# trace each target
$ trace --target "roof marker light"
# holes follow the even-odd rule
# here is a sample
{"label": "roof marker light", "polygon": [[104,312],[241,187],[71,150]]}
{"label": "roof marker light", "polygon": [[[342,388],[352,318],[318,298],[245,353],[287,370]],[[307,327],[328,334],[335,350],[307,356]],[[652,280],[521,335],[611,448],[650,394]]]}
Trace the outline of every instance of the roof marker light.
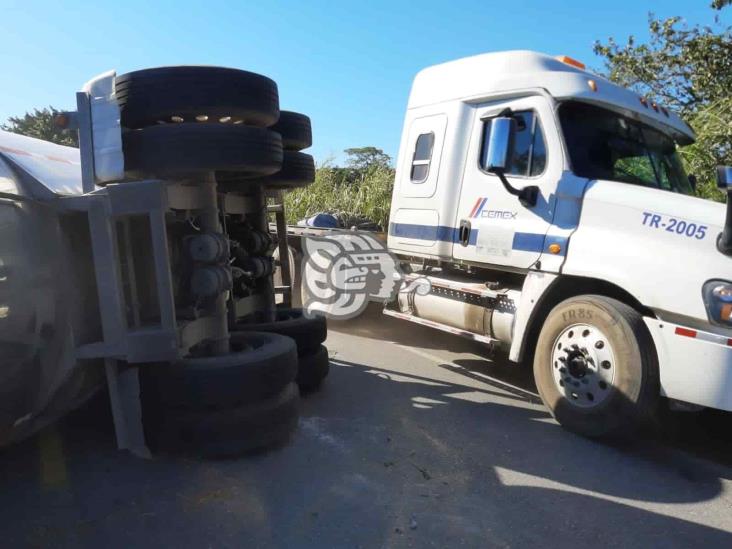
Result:
{"label": "roof marker light", "polygon": [[597,92],[598,88],[597,83],[593,80],[588,80],[587,82],[589,87],[593,92]]}
{"label": "roof marker light", "polygon": [[659,112],[659,108],[657,104],[658,103],[653,102],[652,105],[652,107],[655,112]]}
{"label": "roof marker light", "polygon": [[563,56],[557,56],[554,58],[561,62],[582,70],[586,70],[586,66],[582,63],[570,57],[561,55]]}
{"label": "roof marker light", "polygon": [[641,103],[644,107],[648,108],[648,102],[644,97],[640,97],[639,99]]}

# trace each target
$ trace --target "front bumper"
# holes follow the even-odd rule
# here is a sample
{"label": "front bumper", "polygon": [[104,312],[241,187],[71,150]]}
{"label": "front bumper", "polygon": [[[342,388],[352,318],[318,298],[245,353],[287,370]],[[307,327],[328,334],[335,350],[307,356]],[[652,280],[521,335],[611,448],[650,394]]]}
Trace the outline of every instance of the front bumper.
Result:
{"label": "front bumper", "polygon": [[652,336],[658,356],[661,390],[662,394],[670,398],[711,408],[732,411],[732,338],[689,328],[645,316],[644,321]]}

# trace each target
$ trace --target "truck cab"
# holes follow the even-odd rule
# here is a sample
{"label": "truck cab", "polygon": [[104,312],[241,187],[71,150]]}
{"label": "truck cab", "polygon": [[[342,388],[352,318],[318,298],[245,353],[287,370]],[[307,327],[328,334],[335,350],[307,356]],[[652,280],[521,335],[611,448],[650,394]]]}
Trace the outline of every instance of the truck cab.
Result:
{"label": "truck cab", "polygon": [[673,112],[584,69],[576,60],[524,51],[485,54],[430,67],[416,75],[409,99],[398,158],[387,245],[416,275],[430,279],[432,290],[426,295],[403,293],[385,312],[507,348],[512,361],[533,362],[539,393],[562,425],[588,436],[609,434],[654,414],[661,396],[696,405],[732,410],[732,331],[727,302],[731,300],[730,258],[716,246],[724,226],[725,206],[694,197],[694,180],[685,174],[676,149],[695,140],[693,130]]}

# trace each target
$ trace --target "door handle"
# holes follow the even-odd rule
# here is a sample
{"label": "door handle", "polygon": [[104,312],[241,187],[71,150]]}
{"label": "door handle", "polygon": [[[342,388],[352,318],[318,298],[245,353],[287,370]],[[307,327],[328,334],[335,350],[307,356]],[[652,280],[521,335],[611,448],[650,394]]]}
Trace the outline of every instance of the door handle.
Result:
{"label": "door handle", "polygon": [[459,228],[458,238],[461,245],[465,247],[469,245],[471,230],[471,226],[470,221],[466,220],[461,220]]}

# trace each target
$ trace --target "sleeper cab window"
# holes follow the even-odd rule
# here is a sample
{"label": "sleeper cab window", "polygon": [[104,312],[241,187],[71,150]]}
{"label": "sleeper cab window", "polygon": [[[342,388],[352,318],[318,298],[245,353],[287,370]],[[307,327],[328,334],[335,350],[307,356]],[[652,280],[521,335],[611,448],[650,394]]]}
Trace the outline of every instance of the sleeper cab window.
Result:
{"label": "sleeper cab window", "polygon": [[428,133],[420,134],[416,140],[411,169],[411,173],[410,178],[413,183],[423,183],[428,177],[434,142],[434,133]]}
{"label": "sleeper cab window", "polygon": [[[547,153],[542,128],[539,118],[534,111],[523,111],[513,113],[513,117],[516,122],[515,127],[514,146],[509,167],[505,174],[522,177],[532,177],[541,175],[545,170]],[[480,162],[481,169],[485,169],[487,158],[487,145],[490,135],[492,119],[484,120]]]}

